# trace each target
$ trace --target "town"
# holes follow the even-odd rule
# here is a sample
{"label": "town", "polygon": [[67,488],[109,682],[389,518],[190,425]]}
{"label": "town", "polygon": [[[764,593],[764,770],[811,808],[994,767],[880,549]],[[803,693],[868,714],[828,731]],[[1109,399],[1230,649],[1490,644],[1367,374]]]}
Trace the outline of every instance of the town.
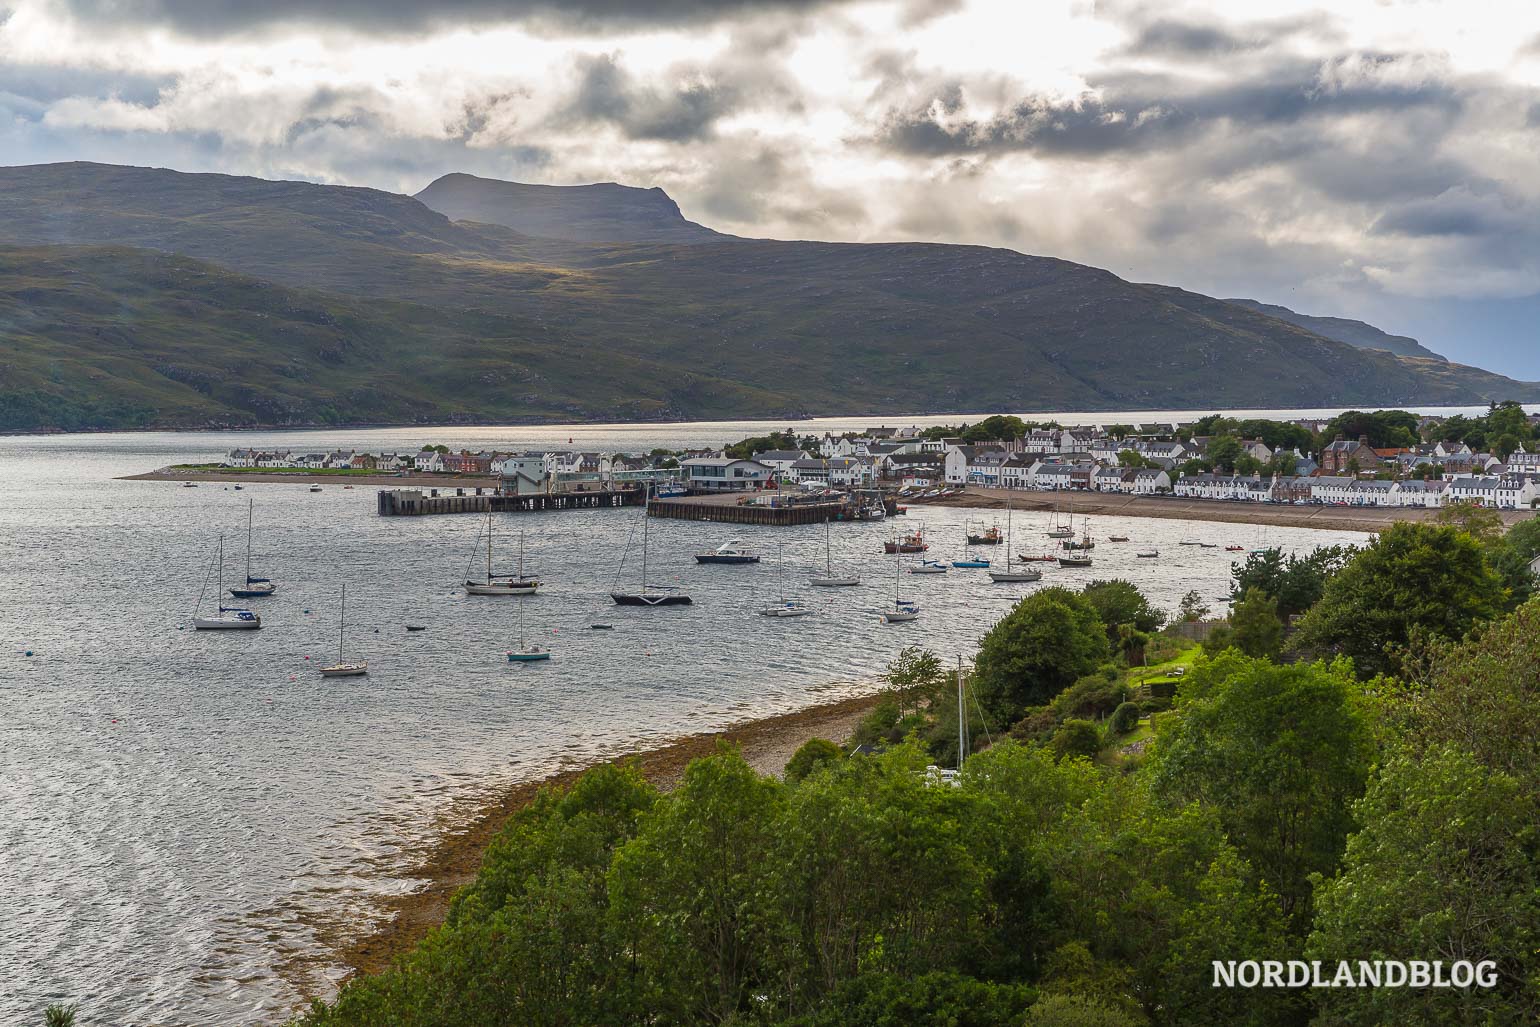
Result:
{"label": "town", "polygon": [[[650,481],[661,494],[705,494],[773,489],[833,490],[888,489],[919,498],[964,487],[1101,493],[1276,504],[1438,508],[1455,502],[1511,511],[1540,506],[1540,418],[1504,403],[1487,415],[1509,429],[1495,436],[1482,419],[1425,417],[1399,412],[1342,415],[1335,419],[1235,422],[1217,415],[1197,421],[1146,424],[1036,425],[997,415],[957,434],[935,429],[874,427],[861,433],[798,437],[793,429],[711,450],[657,451],[646,455],[579,451],[468,452],[435,445],[413,453],[307,452],[236,448],[221,465],[230,469],[369,472],[406,477],[474,478],[512,495],[622,488]],[[1368,430],[1351,437],[1333,428],[1355,418],[1404,444],[1375,445]],[[1232,427],[1259,429],[1253,434],[1231,432]]]}

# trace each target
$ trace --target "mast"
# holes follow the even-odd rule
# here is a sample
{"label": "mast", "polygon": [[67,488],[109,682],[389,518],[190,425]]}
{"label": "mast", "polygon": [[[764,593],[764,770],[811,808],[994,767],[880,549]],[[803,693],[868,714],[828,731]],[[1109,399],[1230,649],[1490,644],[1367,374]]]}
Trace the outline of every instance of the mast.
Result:
{"label": "mast", "polygon": [[487,545],[486,578],[487,583],[491,585],[492,579],[492,513],[489,501],[487,528]]}
{"label": "mast", "polygon": [[826,576],[832,578],[832,547],[830,523],[830,519],[826,516]]}
{"label": "mast", "polygon": [[647,575],[649,515],[650,505],[650,491],[644,488],[644,507],[642,561],[641,590],[645,594],[647,587],[646,579]]}
{"label": "mast", "polygon": [[958,712],[959,721],[958,728],[958,742],[959,746],[958,771],[962,771],[966,750],[966,723],[962,664],[960,653],[957,658]]}
{"label": "mast", "polygon": [[339,650],[338,663],[342,664],[344,657],[345,606],[345,600],[346,588],[345,583],[341,586],[341,595],[339,615]]}
{"label": "mast", "polygon": [[251,567],[252,526],[254,503],[254,498],[249,497],[248,504],[248,535],[246,555],[246,580],[249,585],[251,581],[250,571]]}
{"label": "mast", "polygon": [[218,555],[218,576],[216,584],[218,592],[221,594],[220,609],[223,609],[222,602],[223,581],[222,572],[223,564],[222,560],[223,552],[223,535],[221,535],[219,540]]}

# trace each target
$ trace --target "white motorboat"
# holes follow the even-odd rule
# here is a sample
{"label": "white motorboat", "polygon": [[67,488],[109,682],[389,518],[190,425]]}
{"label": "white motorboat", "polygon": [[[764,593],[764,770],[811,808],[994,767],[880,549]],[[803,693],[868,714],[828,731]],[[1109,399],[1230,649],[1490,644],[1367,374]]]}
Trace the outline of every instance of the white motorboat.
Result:
{"label": "white motorboat", "polygon": [[761,557],[741,540],[733,539],[719,546],[715,549],[695,554],[696,562],[704,564],[747,564],[760,562]]}
{"label": "white motorboat", "polygon": [[343,585],[340,598],[339,611],[339,644],[338,659],[335,664],[320,668],[320,674],[326,678],[365,676],[368,671],[368,663],[364,661],[347,661],[344,656],[345,616],[345,585]]}
{"label": "white motorboat", "polygon": [[947,564],[931,560],[926,560],[917,564],[911,565],[908,569],[908,573],[913,574],[942,574],[948,572]]}
{"label": "white motorboat", "polygon": [[[492,513],[489,507],[485,531],[487,544],[485,576],[480,580],[470,579],[468,566],[464,589],[468,595],[488,596],[526,595],[536,593],[540,583],[537,578],[526,575],[524,571],[523,537],[521,532],[519,550],[518,573],[514,575],[499,575],[493,573]],[[472,561],[476,552],[473,548]]]}
{"label": "white motorboat", "polygon": [[808,580],[811,585],[819,587],[843,587],[858,586],[861,579],[857,576],[841,576],[833,574],[832,565],[832,547],[830,523],[830,518],[825,518],[826,534],[826,567],[824,575],[814,575]]}
{"label": "white motorboat", "polygon": [[[194,630],[252,630],[261,628],[261,617],[248,609],[225,607],[221,603],[213,614],[203,615],[195,613],[191,619]],[[223,591],[222,576],[223,537],[221,536],[218,547],[216,579],[215,583],[216,595]],[[201,607],[203,597],[207,584],[207,577],[205,577],[205,586],[200,591],[197,606]]]}
{"label": "white motorboat", "polygon": [[1159,553],[1158,549],[1146,549],[1136,552],[1136,557],[1150,559],[1159,557]]}
{"label": "white motorboat", "polygon": [[309,488],[309,492],[314,493],[319,493],[323,491],[321,485],[314,483],[312,483]]}

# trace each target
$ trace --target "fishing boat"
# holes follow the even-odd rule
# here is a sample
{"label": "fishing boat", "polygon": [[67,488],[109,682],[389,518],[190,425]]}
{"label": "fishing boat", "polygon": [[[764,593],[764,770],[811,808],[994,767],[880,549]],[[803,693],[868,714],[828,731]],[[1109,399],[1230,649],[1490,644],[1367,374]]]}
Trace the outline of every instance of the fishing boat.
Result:
{"label": "fishing boat", "polygon": [[997,545],[1001,543],[1002,537],[998,524],[984,528],[980,521],[980,531],[976,532],[967,529],[966,544],[970,546],[977,545]]}
{"label": "fishing boat", "polygon": [[681,485],[675,484],[658,486],[655,493],[656,497],[662,499],[683,497],[688,495],[689,489]]}
{"label": "fishing boat", "polygon": [[1056,554],[1045,552],[1034,554],[1017,554],[1016,559],[1019,562],[1047,562],[1051,563],[1056,562],[1058,558]]}
{"label": "fishing boat", "polygon": [[826,565],[825,574],[821,576],[817,575],[810,577],[809,582],[812,586],[825,587],[843,587],[856,586],[860,584],[860,578],[856,576],[838,576],[833,573],[832,566],[832,545],[830,521],[827,517],[825,521],[826,533]]}
{"label": "fishing boat", "polygon": [[309,488],[309,492],[314,493],[319,493],[323,491],[321,485],[314,483],[312,483]]}
{"label": "fishing boat", "polygon": [[1092,566],[1092,557],[1081,553],[1066,553],[1059,556],[1058,561],[1060,566],[1064,568],[1083,568]]}
{"label": "fishing boat", "polygon": [[696,562],[703,564],[748,564],[760,562],[760,556],[740,540],[731,540],[712,550],[695,554]]}
{"label": "fishing boat", "polygon": [[[691,605],[693,600],[687,593],[668,586],[652,586],[647,583],[650,510],[650,492],[644,494],[644,507],[642,517],[642,553],[640,587],[634,592],[612,591],[611,596],[616,605],[652,607]],[[621,564],[623,568],[626,555],[623,551]]]}
{"label": "fishing boat", "polygon": [[522,596],[518,604],[519,610],[519,649],[507,652],[507,658],[510,663],[520,663],[550,660],[550,652],[540,646],[527,644],[525,634],[524,609],[524,602]]}
{"label": "fishing boat", "polygon": [[1122,543],[1130,541],[1129,536],[1115,535],[1109,535],[1106,541],[1117,543]]}
{"label": "fishing boat", "polygon": [[1245,547],[1240,545],[1230,545],[1225,547],[1226,552],[1240,552],[1245,550]]}
{"label": "fishing boat", "polygon": [[[1041,580],[1042,574],[1040,570],[1033,568],[1012,569],[1008,567],[1003,570],[988,570],[989,578],[995,583],[1028,583]],[[1008,499],[1007,511],[1006,547],[1009,554],[1012,531],[1012,504]]]}
{"label": "fishing boat", "polygon": [[253,576],[251,569],[253,501],[248,500],[248,533],[246,551],[246,571],[244,585],[232,587],[228,590],[233,597],[245,599],[271,596],[276,590],[276,584],[266,577]]}
{"label": "fishing boat", "polygon": [[184,481],[180,487],[189,488],[197,487],[197,483],[189,481]]}
{"label": "fishing boat", "polygon": [[925,552],[929,548],[923,538],[923,527],[922,527],[897,539],[884,542],[884,552],[888,554],[908,554]]}
{"label": "fishing boat", "polygon": [[1137,551],[1135,557],[1149,559],[1157,558],[1160,556],[1158,549],[1146,549]]}
{"label": "fishing boat", "polygon": [[344,656],[345,618],[345,586],[343,584],[339,604],[339,646],[337,662],[330,666],[320,668],[320,674],[326,678],[362,676],[368,673],[368,661],[347,661]]}
{"label": "fishing boat", "polygon": [[913,602],[902,599],[900,594],[903,562],[900,556],[895,571],[895,601],[892,607],[880,612],[880,619],[885,623],[902,623],[915,621],[919,618],[920,610],[919,606]]}
{"label": "fishing boat", "polygon": [[763,616],[779,618],[790,618],[804,616],[814,612],[811,607],[795,599],[787,599],[784,586],[784,563],[782,548],[778,543],[777,550],[777,574],[780,591],[779,602],[762,607],[759,612]]}
{"label": "fishing boat", "polygon": [[[472,552],[467,568],[464,590],[468,595],[487,596],[526,595],[536,592],[540,584],[537,578],[526,575],[524,571],[523,534],[520,535],[517,575],[498,575],[493,572],[492,512],[489,506],[485,527],[486,547],[485,575],[480,581],[470,578],[470,563],[475,560],[476,547]],[[477,542],[482,537],[478,534]]]}
{"label": "fishing boat", "polygon": [[[224,607],[221,603],[213,614],[207,615],[194,614],[192,621],[195,630],[247,630],[258,629],[262,626],[260,616],[248,609]],[[222,591],[223,539],[221,535],[218,547],[216,581],[216,596]],[[201,589],[197,605],[201,606],[207,581],[205,576],[205,588]]]}

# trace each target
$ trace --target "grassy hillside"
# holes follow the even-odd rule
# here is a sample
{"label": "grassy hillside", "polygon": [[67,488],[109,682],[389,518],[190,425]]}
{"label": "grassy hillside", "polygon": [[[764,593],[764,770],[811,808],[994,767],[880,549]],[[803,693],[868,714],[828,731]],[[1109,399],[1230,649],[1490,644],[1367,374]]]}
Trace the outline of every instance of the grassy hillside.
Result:
{"label": "grassy hillside", "polygon": [[[0,302],[0,429],[133,425],[378,423],[604,418],[783,416],[823,413],[1475,403],[1490,398],[1537,399],[1540,389],[1473,369],[1361,350],[1252,310],[1176,289],[1130,283],[1097,268],[1000,249],[926,244],[834,244],[731,239],[685,243],[585,243],[524,235],[504,225],[453,222],[411,198],[371,190],[76,164],[0,170]],[[641,202],[653,215],[662,209],[652,191],[626,190],[603,201]],[[620,216],[602,203],[593,216]]]}
{"label": "grassy hillside", "polygon": [[1414,338],[1389,334],[1374,326],[1358,320],[1301,314],[1286,307],[1247,299],[1228,299],[1224,302],[1240,305],[1267,315],[1302,327],[1317,334],[1361,348],[1387,350],[1398,355],[1443,360],[1442,356],[1429,350]]}

